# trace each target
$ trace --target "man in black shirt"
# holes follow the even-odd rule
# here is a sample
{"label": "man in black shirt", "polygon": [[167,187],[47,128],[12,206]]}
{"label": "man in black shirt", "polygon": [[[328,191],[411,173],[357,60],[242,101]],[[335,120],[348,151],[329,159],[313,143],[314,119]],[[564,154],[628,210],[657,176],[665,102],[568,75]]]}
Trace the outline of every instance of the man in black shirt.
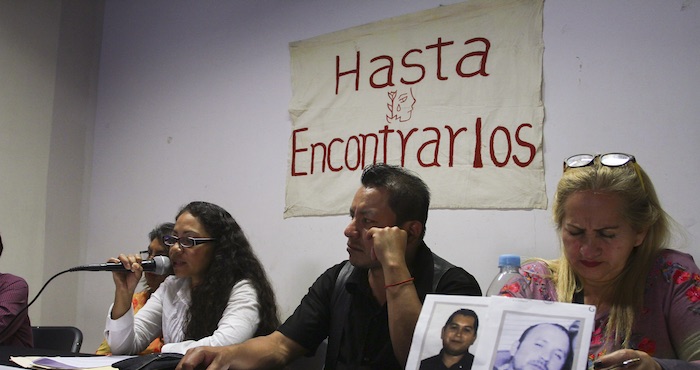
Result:
{"label": "man in black shirt", "polygon": [[362,184],[354,196],[350,209],[351,220],[344,233],[347,238],[348,260],[330,268],[318,278],[295,311],[279,329],[268,336],[253,338],[241,344],[223,347],[201,347],[189,350],[176,370],[192,370],[203,367],[210,370],[274,368],[283,366],[304,355],[313,354],[324,339],[328,338],[328,352],[325,363],[325,370],[359,369],[396,370],[405,368],[414,330],[426,293],[481,295],[481,291],[475,278],[461,268],[452,265],[432,253],[423,241],[428,212],[430,196],[428,188],[420,178],[400,167],[383,164],[367,166],[362,175]]}

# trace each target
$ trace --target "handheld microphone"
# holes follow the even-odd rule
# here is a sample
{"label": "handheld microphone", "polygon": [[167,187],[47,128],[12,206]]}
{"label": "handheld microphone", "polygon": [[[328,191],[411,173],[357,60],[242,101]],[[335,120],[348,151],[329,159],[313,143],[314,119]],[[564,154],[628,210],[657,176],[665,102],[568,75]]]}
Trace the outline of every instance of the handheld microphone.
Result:
{"label": "handheld microphone", "polygon": [[[143,260],[140,264],[144,271],[152,272],[158,275],[164,275],[170,273],[171,267],[171,263],[169,258],[165,256],[156,256],[151,260]],[[107,262],[109,263],[91,264],[79,266],[70,269],[67,271],[120,271],[127,272],[127,271],[121,262]]]}
{"label": "handheld microphone", "polygon": [[[55,278],[65,273],[75,271],[119,271],[128,272],[121,263],[103,263],[101,264],[92,264],[74,267],[60,272],[52,276],[41,288],[34,298],[15,315],[14,317],[4,328],[0,329],[0,337],[2,337],[9,329],[13,327],[12,324],[19,318],[23,317],[22,313],[28,309],[36,300],[50,282]],[[144,271],[148,271],[160,275],[170,274],[171,270],[171,263],[169,258],[165,256],[156,256],[151,260],[145,260],[140,263]]]}

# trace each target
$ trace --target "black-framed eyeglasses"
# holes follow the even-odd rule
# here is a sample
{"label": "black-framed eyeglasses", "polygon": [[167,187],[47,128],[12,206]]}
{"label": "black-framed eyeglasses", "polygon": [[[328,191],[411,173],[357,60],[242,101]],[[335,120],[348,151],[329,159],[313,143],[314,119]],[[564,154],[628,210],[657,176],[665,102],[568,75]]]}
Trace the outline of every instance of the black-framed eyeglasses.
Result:
{"label": "black-framed eyeglasses", "polygon": [[183,248],[188,248],[211,241],[215,241],[215,238],[202,238],[188,237],[180,238],[176,236],[172,235],[164,235],[163,238],[163,243],[167,246],[172,247],[177,243]]}
{"label": "black-framed eyeglasses", "polygon": [[645,189],[643,178],[637,165],[635,157],[632,155],[624,153],[607,153],[605,154],[580,154],[574,155],[564,160],[563,171],[564,172],[571,168],[579,168],[589,166],[593,164],[596,158],[600,158],[600,164],[607,167],[620,167],[631,163],[644,190]]}

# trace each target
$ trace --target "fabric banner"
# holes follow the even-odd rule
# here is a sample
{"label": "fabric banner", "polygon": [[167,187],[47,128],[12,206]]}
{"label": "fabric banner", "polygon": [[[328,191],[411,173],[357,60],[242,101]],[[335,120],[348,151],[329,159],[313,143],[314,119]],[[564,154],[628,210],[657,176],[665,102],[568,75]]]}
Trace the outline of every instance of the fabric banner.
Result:
{"label": "fabric banner", "polygon": [[347,214],[354,192],[359,188],[361,171],[368,163],[383,162],[403,166],[417,173],[430,187],[432,195],[431,208],[450,209],[530,209],[547,207],[542,154],[542,129],[544,110],[541,98],[543,42],[542,37],[543,0],[476,0],[389,19],[301,41],[290,43],[292,87],[293,94],[289,109],[292,121],[284,217]]}

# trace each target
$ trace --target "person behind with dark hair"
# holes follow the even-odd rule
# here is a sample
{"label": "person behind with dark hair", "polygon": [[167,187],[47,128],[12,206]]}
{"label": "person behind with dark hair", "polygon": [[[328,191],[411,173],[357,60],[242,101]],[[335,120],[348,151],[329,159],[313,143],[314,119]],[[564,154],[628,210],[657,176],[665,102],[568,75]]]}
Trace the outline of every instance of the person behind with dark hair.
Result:
{"label": "person behind with dark hair", "polygon": [[[157,256],[167,256],[170,248],[163,241],[163,237],[173,233],[174,223],[169,222],[159,225],[149,232],[148,236],[150,241],[149,245],[146,251],[140,252],[147,259],[152,259]],[[135,314],[143,307],[152,294],[160,285],[165,280],[169,274],[160,275],[153,272],[147,272],[144,272],[144,289],[133,294],[132,301],[133,310]],[[138,355],[144,355],[154,353],[159,353],[164,343],[162,336],[158,336],[142,351]],[[105,338],[95,353],[99,355],[108,355],[112,353],[106,339]]]}
{"label": "person behind with dark hair", "polygon": [[474,359],[474,355],[469,352],[469,347],[476,341],[479,322],[478,316],[473,310],[463,308],[452,313],[441,330],[442,350],[436,355],[422,360],[420,366],[420,370],[432,370],[455,369],[467,370],[471,369]]}
{"label": "person behind with dark hair", "polygon": [[110,262],[120,262],[132,273],[114,272],[113,277],[116,289],[114,302],[107,317],[105,336],[114,354],[134,354],[141,351],[162,332],[164,343],[162,352],[184,353],[187,349],[199,346],[222,346],[241,342],[252,337],[269,334],[280,324],[274,294],[264,269],[235,219],[224,209],[214,204],[205,202],[192,202],[181,209],[177,215],[173,233],[163,237],[164,244],[170,246],[169,255],[175,276],[168,276],[135,316],[131,304],[131,298],[142,274],[141,259],[139,255],[121,255],[117,258],[111,258]]}
{"label": "person behind with dark hair", "polygon": [[[7,273],[0,273],[0,346],[33,347],[33,339],[30,320],[26,308],[28,301],[28,285],[24,278]],[[0,257],[4,248],[0,235]]]}
{"label": "person behind with dark hair", "polygon": [[206,367],[210,370],[279,368],[304,355],[312,355],[327,337],[328,345],[325,361],[325,369],[370,369],[397,370],[405,368],[414,329],[426,294],[431,293],[471,295],[481,296],[481,291],[475,278],[463,269],[452,265],[431,252],[423,241],[430,199],[430,193],[425,183],[412,173],[400,167],[384,164],[375,164],[363,169],[362,184],[354,195],[349,211],[350,221],[344,232],[347,239],[346,248],[349,258],[327,270],[316,280],[293,314],[273,334],[249,340],[241,344],[223,347],[200,347],[189,350],[178,365],[177,370],[192,370]]}
{"label": "person behind with dark hair", "polygon": [[522,333],[519,339],[512,344],[510,351],[510,357],[505,358],[504,362],[495,364],[493,370],[571,370],[573,359],[572,337],[568,330],[561,325],[554,323],[540,323],[529,327]]}
{"label": "person behind with dark hair", "polygon": [[671,226],[676,225],[662,208],[650,178],[631,154],[609,153],[601,155],[582,154],[570,157],[564,161],[563,175],[558,184],[553,205],[553,215],[562,245],[562,256],[553,260],[535,259],[523,265],[520,271],[531,282],[506,285],[505,293],[516,297],[596,305],[595,326],[589,349],[589,368],[604,368],[630,360],[636,361],[635,370],[696,369],[700,368],[700,270],[691,255],[670,249]]}

